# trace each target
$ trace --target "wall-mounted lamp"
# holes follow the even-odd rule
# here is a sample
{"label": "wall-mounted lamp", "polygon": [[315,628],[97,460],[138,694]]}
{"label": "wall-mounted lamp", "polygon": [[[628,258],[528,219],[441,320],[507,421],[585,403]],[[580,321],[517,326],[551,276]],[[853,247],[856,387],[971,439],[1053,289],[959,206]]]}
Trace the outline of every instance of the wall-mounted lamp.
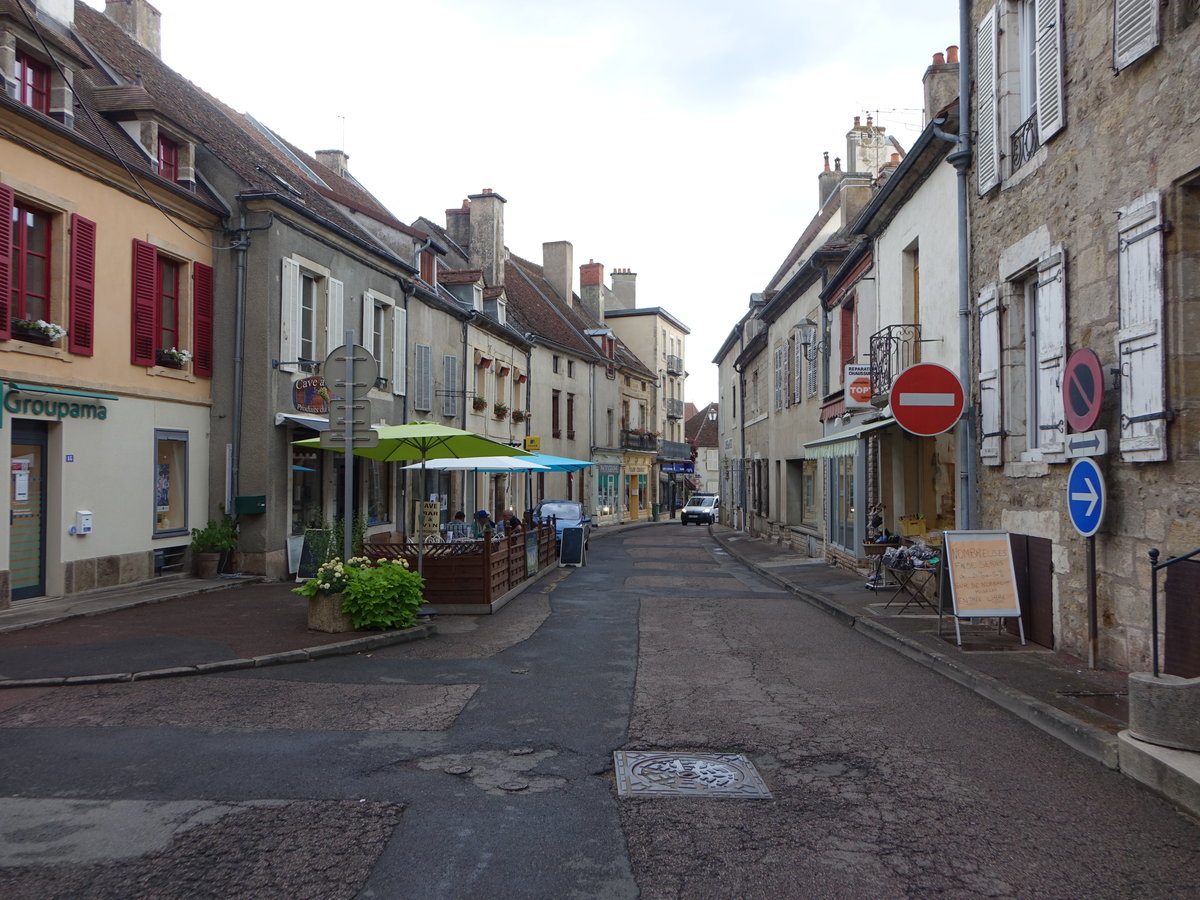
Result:
{"label": "wall-mounted lamp", "polygon": [[826,340],[816,341],[818,327],[817,323],[808,317],[804,317],[792,326],[799,332],[799,340],[803,350],[804,357],[809,361],[814,361],[819,353],[828,353],[829,345]]}

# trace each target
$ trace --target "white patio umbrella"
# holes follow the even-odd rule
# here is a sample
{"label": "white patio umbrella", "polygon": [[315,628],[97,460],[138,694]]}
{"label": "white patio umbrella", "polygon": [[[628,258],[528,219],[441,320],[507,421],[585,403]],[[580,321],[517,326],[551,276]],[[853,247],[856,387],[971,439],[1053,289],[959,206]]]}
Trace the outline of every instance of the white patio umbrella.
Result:
{"label": "white patio umbrella", "polygon": [[433,459],[424,462],[402,467],[405,470],[471,471],[496,472],[535,470],[550,471],[550,466],[530,461],[522,457],[481,456],[477,457]]}

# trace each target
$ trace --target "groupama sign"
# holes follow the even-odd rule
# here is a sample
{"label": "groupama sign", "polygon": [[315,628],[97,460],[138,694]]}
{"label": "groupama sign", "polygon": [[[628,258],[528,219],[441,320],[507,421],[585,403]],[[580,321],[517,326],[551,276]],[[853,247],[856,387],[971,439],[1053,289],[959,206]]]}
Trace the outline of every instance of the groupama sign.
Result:
{"label": "groupama sign", "polygon": [[65,389],[17,384],[13,383],[6,386],[1,384],[3,396],[2,409],[11,414],[30,417],[60,420],[69,419],[107,420],[108,408],[102,401],[119,399],[113,396]]}

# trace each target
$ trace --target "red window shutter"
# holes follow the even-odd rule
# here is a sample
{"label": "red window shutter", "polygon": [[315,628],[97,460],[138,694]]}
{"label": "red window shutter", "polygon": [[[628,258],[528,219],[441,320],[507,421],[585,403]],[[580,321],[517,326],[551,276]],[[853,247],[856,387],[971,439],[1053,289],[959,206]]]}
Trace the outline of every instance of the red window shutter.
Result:
{"label": "red window shutter", "polygon": [[74,213],[71,218],[71,247],[70,251],[68,349],[73,353],[88,356],[93,355],[94,327],[96,223]]}
{"label": "red window shutter", "polygon": [[10,308],[12,284],[11,258],[12,250],[12,217],[15,200],[13,189],[0,183],[0,339],[11,339],[11,321]]}
{"label": "red window shutter", "polygon": [[135,365],[150,366],[155,364],[157,325],[157,299],[156,295],[157,273],[157,252],[154,245],[135,239],[133,249],[133,278],[131,353],[131,363]]}
{"label": "red window shutter", "polygon": [[211,267],[200,263],[193,263],[193,344],[194,354],[193,367],[195,375],[211,377],[213,373],[213,271]]}
{"label": "red window shutter", "polygon": [[848,304],[841,309],[840,348],[840,354],[842,366],[848,363],[855,357],[855,324],[854,307]]}

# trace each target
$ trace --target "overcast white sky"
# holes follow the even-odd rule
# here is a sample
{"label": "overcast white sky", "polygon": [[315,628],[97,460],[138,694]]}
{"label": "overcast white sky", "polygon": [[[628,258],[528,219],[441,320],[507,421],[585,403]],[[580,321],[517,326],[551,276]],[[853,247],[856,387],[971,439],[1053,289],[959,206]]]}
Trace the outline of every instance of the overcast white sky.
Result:
{"label": "overcast white sky", "polygon": [[513,252],[540,263],[542,241],[572,241],[577,265],[590,259],[637,272],[638,306],[661,306],[689,327],[687,398],[699,407],[718,398],[713,357],[754,292],[762,289],[815,211],[823,150],[842,157],[853,116],[871,114],[908,148],[922,128],[922,77],[934,53],[958,43],[957,0],[861,0],[853,4],[812,0],[596,0],[588,5],[557,0],[272,0],[150,0],[161,12],[163,57],[168,64],[234,108],[250,113],[304,150],[345,148],[355,176],[404,222],[423,215],[444,224],[444,211],[487,186],[506,197],[506,242]]}

